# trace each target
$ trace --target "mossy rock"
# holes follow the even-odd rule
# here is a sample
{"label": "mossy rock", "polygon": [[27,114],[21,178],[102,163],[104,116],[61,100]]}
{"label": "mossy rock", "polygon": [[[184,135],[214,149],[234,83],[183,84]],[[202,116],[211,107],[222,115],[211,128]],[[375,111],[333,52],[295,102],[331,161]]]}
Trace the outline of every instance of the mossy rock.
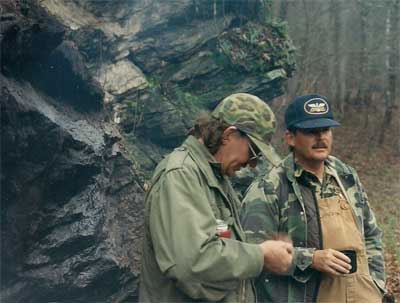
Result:
{"label": "mossy rock", "polygon": [[288,38],[284,26],[280,23],[275,25],[271,24],[269,26],[259,23],[249,22],[241,27],[237,27],[223,33],[219,36],[217,47],[218,55],[227,59],[217,58],[221,62],[228,62],[233,67],[249,73],[264,73],[278,69],[284,69],[289,77],[295,68],[294,53],[294,48],[291,42]]}

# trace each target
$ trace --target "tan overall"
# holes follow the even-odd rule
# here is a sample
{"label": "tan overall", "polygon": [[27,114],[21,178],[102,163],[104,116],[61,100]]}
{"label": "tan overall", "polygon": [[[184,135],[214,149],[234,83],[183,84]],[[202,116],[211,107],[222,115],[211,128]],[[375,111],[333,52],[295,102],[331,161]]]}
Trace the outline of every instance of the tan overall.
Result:
{"label": "tan overall", "polygon": [[382,302],[382,297],[381,293],[373,281],[369,273],[368,264],[364,245],[360,230],[358,228],[351,207],[341,193],[337,193],[339,194],[329,198],[322,198],[317,200],[319,209],[321,224],[323,243],[323,248],[330,248],[338,250],[355,250],[357,254],[357,272],[350,274],[344,274],[337,276],[323,274],[322,277],[318,295],[317,302],[336,302],[340,303],[344,302],[375,303]]}

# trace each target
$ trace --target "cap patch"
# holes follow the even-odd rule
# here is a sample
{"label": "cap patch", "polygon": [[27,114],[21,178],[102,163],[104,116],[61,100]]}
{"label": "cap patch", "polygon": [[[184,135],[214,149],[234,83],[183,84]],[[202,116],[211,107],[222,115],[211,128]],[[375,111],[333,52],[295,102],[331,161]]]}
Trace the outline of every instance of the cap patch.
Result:
{"label": "cap patch", "polygon": [[304,105],[304,109],[306,113],[314,115],[320,115],[325,114],[329,111],[329,107],[328,103],[324,100],[320,98],[313,98],[305,103]]}

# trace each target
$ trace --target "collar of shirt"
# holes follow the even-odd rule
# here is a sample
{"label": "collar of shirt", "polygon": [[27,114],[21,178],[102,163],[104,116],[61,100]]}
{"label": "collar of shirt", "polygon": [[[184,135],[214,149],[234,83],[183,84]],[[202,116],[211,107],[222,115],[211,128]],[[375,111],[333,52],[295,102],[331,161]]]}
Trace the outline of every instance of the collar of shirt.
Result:
{"label": "collar of shirt", "polygon": [[219,162],[213,161],[215,162],[209,162],[212,169],[215,175],[218,179],[223,179],[224,177],[224,175],[222,173],[222,164]]}
{"label": "collar of shirt", "polygon": [[206,146],[198,141],[198,139],[193,136],[189,136],[186,140],[184,144],[185,145],[189,147],[190,147],[191,151],[195,154],[197,159],[201,159],[201,163],[208,163],[214,175],[219,181],[226,180],[227,177],[222,174],[222,165],[220,162],[216,161],[214,157],[210,152]]}
{"label": "collar of shirt", "polygon": [[317,197],[321,197],[330,196],[332,191],[329,185],[335,180],[334,175],[334,170],[331,161],[327,158],[324,163],[324,171],[322,184],[315,175],[310,172],[306,170],[295,160],[294,163],[294,177],[298,179],[298,182],[307,186],[310,187]]}
{"label": "collar of shirt", "polygon": [[[297,161],[298,160],[294,159],[294,176],[297,178],[301,177],[304,174],[312,176],[318,180],[316,176],[310,172],[306,171]],[[328,159],[327,158],[324,162],[324,180],[326,177],[326,175],[333,176],[334,176],[334,172],[331,161]]]}

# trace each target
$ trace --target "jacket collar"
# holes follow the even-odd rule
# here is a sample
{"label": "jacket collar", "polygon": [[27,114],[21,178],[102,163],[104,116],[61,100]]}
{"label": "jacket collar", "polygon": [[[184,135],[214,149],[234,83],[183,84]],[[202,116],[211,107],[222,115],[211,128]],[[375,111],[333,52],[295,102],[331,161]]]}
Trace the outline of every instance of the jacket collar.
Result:
{"label": "jacket collar", "polygon": [[198,139],[193,136],[189,136],[185,141],[183,145],[187,147],[193,159],[200,169],[204,175],[206,179],[209,186],[219,188],[221,187],[221,182],[228,181],[227,177],[221,174],[221,163],[216,161],[214,157],[204,145],[198,141]]}
{"label": "jacket collar", "polygon": [[286,177],[287,177],[289,181],[293,183],[295,180],[295,164],[294,157],[293,153],[291,153],[286,157],[284,158],[281,165],[283,166],[284,170],[286,173]]}
{"label": "jacket collar", "polygon": [[[282,161],[282,165],[286,172],[286,176],[290,182],[294,185],[294,190],[296,195],[302,204],[303,203],[300,191],[298,188],[298,183],[296,178],[300,176],[304,170],[300,165],[295,162],[293,151]],[[342,181],[343,177],[348,174],[341,170],[337,169],[335,164],[334,157],[329,156],[325,161],[325,173],[327,173],[334,177],[339,186],[344,194],[347,200],[351,203],[352,201],[345,188]]]}
{"label": "jacket collar", "polygon": [[189,136],[183,144],[188,149],[189,153],[193,160],[198,166],[200,170],[203,174],[209,187],[217,189],[224,199],[233,213],[231,214],[235,219],[233,223],[239,240],[244,240],[244,232],[239,222],[240,222],[237,207],[237,205],[241,204],[227,176],[221,175],[221,163],[217,162],[208,149],[193,136]]}
{"label": "jacket collar", "polygon": [[[296,178],[300,177],[305,170],[301,165],[296,162],[293,152],[292,152],[283,160],[282,164],[286,172],[287,176],[288,179],[292,182],[294,182],[294,178]],[[331,175],[337,179],[338,179],[338,174],[335,169],[333,165],[333,163],[331,157],[328,157],[325,161],[325,171],[324,173]]]}

